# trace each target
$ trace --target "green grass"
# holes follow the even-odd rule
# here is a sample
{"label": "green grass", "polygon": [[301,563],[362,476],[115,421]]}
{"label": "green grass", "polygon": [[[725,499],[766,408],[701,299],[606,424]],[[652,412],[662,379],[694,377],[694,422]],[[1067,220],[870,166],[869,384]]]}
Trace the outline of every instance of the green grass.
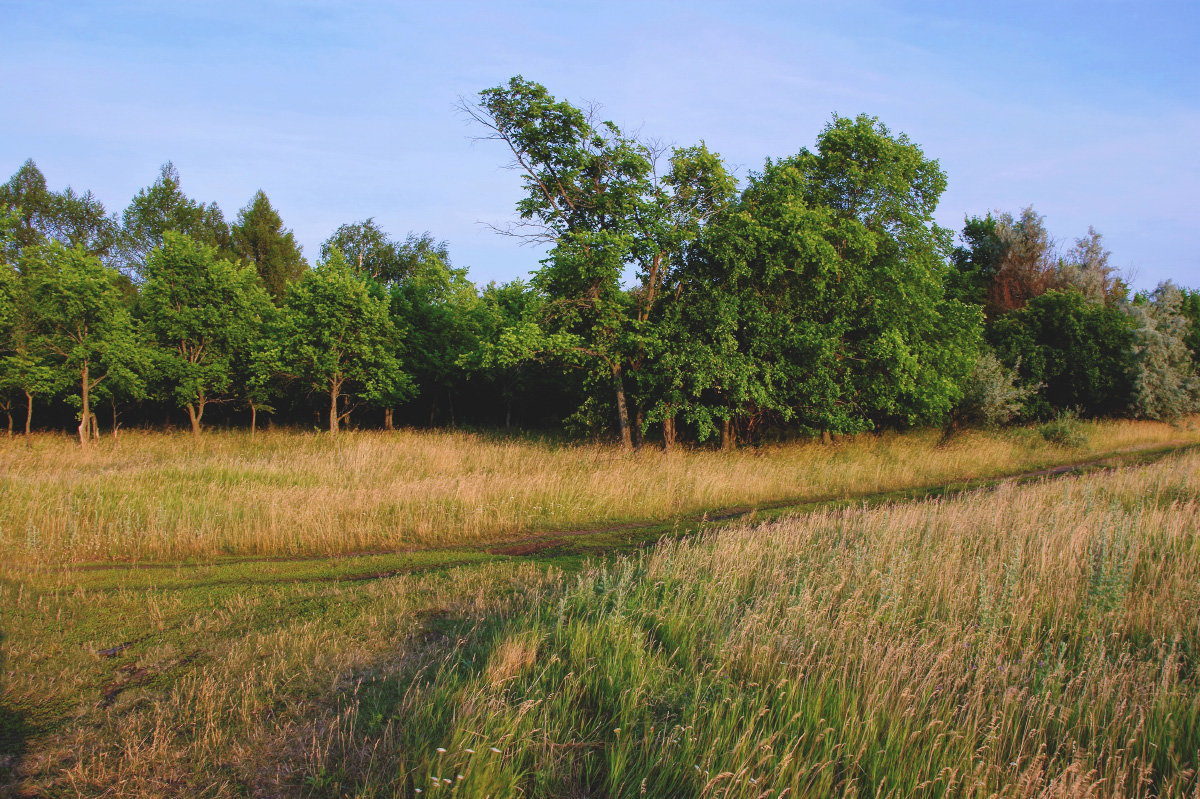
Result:
{"label": "green grass", "polygon": [[0,794],[162,796],[314,795],[421,796],[828,796],[1192,796],[1200,787],[1200,692],[1195,664],[1200,648],[1200,455],[1142,451],[1094,463],[1083,475],[1004,484],[979,476],[932,487],[842,492],[720,520],[701,516],[435,547],[324,558],[226,556],[187,561],[0,566]]}

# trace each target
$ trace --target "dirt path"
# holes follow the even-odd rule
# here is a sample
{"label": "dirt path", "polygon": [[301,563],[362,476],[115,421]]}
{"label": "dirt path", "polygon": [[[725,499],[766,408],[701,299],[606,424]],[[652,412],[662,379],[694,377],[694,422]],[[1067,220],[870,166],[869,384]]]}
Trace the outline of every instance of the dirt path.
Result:
{"label": "dirt path", "polygon": [[[603,556],[632,550],[650,544],[665,536],[682,537],[756,518],[770,518],[852,505],[875,505],[959,496],[973,492],[994,490],[1003,485],[1142,465],[1187,452],[1200,450],[1200,444],[1148,445],[1114,451],[1100,456],[1044,468],[982,478],[969,478],[908,488],[798,497],[752,504],[744,504],[666,518],[538,532],[504,540],[425,548],[363,551],[333,555],[236,557],[217,561],[69,564],[35,567],[28,571],[88,572],[134,570],[182,570],[200,568],[219,570],[256,563],[281,569],[291,564],[328,563],[332,566],[370,558],[395,561],[356,570],[352,565],[341,573],[286,576],[280,573],[260,579],[228,576],[199,580],[199,584],[341,582],[357,582],[509,558],[560,558],[586,556]],[[420,562],[412,562],[415,555],[424,555]]]}

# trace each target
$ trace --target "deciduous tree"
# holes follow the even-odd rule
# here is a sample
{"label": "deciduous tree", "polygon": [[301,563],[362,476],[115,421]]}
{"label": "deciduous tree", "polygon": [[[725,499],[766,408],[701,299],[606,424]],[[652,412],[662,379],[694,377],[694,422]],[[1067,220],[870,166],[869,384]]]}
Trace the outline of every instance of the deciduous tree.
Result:
{"label": "deciduous tree", "polygon": [[167,384],[173,400],[187,411],[193,434],[200,434],[204,414],[209,403],[223,399],[230,390],[235,353],[251,345],[270,302],[252,264],[243,265],[220,257],[216,249],[179,232],[165,231],[163,245],[151,252],[144,266],[140,303],[145,332],[157,346],[157,376]]}
{"label": "deciduous tree", "polygon": [[331,256],[287,289],[279,325],[279,339],[282,362],[289,372],[315,390],[325,392],[329,398],[329,430],[336,434],[353,407],[348,402],[355,398],[377,401],[394,397],[411,381],[394,354],[398,347],[397,332],[389,317],[386,297],[371,290],[367,278],[349,265],[340,251],[334,250]]}
{"label": "deciduous tree", "polygon": [[144,365],[146,353],[135,335],[132,319],[119,284],[119,275],[79,247],[69,248],[55,241],[29,248],[22,255],[21,270],[30,282],[29,290],[42,346],[54,364],[80,388],[73,400],[80,410],[79,436],[81,444],[86,444],[95,427],[92,410],[92,393],[99,384],[117,379],[134,391],[140,391],[143,381],[140,372]]}

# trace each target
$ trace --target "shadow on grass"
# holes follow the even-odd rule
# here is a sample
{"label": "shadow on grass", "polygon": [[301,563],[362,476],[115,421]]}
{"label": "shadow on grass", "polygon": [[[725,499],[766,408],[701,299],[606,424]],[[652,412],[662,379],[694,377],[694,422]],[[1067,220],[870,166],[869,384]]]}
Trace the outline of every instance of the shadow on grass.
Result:
{"label": "shadow on grass", "polygon": [[5,686],[2,679],[6,668],[6,655],[4,646],[5,634],[0,629],[0,795],[6,795],[6,791],[19,776],[19,768],[29,740],[35,730],[24,713],[10,706],[5,697]]}

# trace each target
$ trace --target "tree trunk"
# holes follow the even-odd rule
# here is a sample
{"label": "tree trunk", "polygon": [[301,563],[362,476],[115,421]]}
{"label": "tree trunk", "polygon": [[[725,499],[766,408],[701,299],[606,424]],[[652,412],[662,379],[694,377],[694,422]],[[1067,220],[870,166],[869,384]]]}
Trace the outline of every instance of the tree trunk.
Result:
{"label": "tree trunk", "polygon": [[201,432],[201,418],[203,411],[201,406],[194,405],[189,403],[186,407],[191,425],[193,435],[198,437]]}
{"label": "tree trunk", "polygon": [[[25,436],[28,437],[31,433],[31,422],[33,410],[33,395],[28,391],[24,391],[27,399],[27,410],[25,424]],[[11,434],[11,415],[10,417],[10,436]]]}
{"label": "tree trunk", "polygon": [[622,447],[627,450],[632,450],[632,441],[629,420],[629,415],[623,383],[621,367],[614,362],[612,368],[617,405],[619,427],[621,435]]}
{"label": "tree trunk", "polygon": [[676,429],[674,416],[668,416],[663,421],[663,431],[664,449],[670,451],[674,449],[676,444]]}
{"label": "tree trunk", "polygon": [[394,411],[390,408],[386,408],[384,415],[384,430],[390,431],[394,429]]}
{"label": "tree trunk", "polygon": [[511,402],[506,406],[505,423],[505,428],[506,432],[511,431]]}
{"label": "tree trunk", "polygon": [[85,361],[82,366],[81,373],[81,407],[80,424],[78,430],[81,446],[86,446],[87,442],[90,421],[89,384],[89,364]]}
{"label": "tree trunk", "polygon": [[330,430],[331,434],[336,434],[339,430],[339,424],[338,401],[340,394],[340,384],[332,383],[330,392],[331,400],[329,419]]}
{"label": "tree trunk", "polygon": [[257,409],[254,403],[250,403],[251,415],[251,424],[250,433],[252,437],[256,431],[256,425]]}
{"label": "tree trunk", "polygon": [[10,406],[6,406],[5,411],[7,418],[7,435],[11,438],[13,434],[13,419],[11,411]]}
{"label": "tree trunk", "polygon": [[721,449],[728,451],[733,449],[735,445],[735,434],[731,419],[727,418],[722,421],[721,436]]}
{"label": "tree trunk", "polygon": [[644,445],[644,412],[640,404],[636,406],[635,417],[635,423],[633,431],[636,446],[640,448]]}
{"label": "tree trunk", "polygon": [[109,399],[110,400],[112,415],[112,435],[115,441],[116,437],[117,439],[119,426],[117,405],[115,401],[115,397]]}

